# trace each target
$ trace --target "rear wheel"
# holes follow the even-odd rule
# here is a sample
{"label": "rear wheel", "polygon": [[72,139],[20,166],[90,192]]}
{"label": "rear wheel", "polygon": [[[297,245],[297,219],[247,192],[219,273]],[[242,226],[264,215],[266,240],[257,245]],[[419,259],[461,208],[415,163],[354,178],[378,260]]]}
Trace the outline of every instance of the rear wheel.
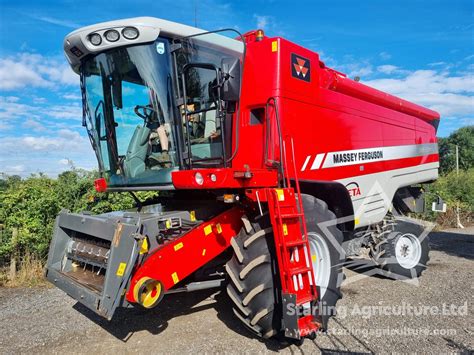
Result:
{"label": "rear wheel", "polygon": [[419,277],[426,268],[427,263],[429,260],[429,248],[428,239],[423,235],[424,227],[421,225],[403,221],[397,221],[393,230],[379,246],[379,253],[377,260],[382,268],[390,272],[392,277],[413,278]]}
{"label": "rear wheel", "polygon": [[[279,290],[279,277],[277,273],[278,268],[273,250],[273,234],[268,215],[263,215],[253,219],[243,218],[244,226],[236,237],[231,240],[234,254],[231,260],[227,263],[226,268],[229,278],[227,292],[234,305],[233,310],[236,316],[250,329],[263,338],[268,338],[279,333],[281,325],[281,310],[276,306],[277,294]],[[325,329],[330,317],[335,314],[335,304],[341,296],[340,287],[343,279],[342,266],[345,256],[341,248],[342,234],[337,228],[335,224],[329,223],[326,227],[324,222],[335,221],[335,216],[328,208],[326,203],[308,195],[302,196],[315,281],[318,288],[319,298],[317,306],[317,316]]]}

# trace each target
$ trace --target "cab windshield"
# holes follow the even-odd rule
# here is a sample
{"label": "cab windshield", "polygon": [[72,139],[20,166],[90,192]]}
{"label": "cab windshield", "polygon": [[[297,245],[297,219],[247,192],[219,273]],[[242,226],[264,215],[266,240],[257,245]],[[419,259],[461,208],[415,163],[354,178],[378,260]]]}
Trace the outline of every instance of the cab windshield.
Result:
{"label": "cab windshield", "polygon": [[98,55],[84,62],[82,69],[82,85],[85,108],[85,124],[98,159],[100,170],[111,186],[171,184],[171,171],[178,168],[177,140],[176,126],[173,122],[174,112],[169,46],[168,40],[159,38],[152,44],[118,48]]}

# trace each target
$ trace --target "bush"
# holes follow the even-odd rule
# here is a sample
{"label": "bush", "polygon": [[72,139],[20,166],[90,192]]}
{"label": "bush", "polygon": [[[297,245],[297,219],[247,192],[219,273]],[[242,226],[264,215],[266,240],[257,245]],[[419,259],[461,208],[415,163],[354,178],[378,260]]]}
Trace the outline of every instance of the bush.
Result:
{"label": "bush", "polygon": [[[456,210],[459,205],[461,223],[467,225],[474,223],[474,168],[466,170],[460,170],[459,176],[454,170],[444,176],[440,176],[438,180],[434,183],[426,186],[427,210],[427,215],[429,219],[444,227],[457,227],[457,217]],[[439,195],[447,204],[447,209],[446,213],[436,213],[431,211],[432,202],[436,200]]]}
{"label": "bush", "polygon": [[[41,174],[32,176],[23,180],[17,177],[5,177],[0,180],[0,266],[6,264],[13,252],[19,257],[27,255],[40,260],[45,260],[52,235],[55,218],[63,208],[74,212],[89,211],[96,214],[117,210],[129,209],[134,207],[134,199],[127,193],[97,193],[94,188],[94,180],[98,177],[98,173],[74,169],[59,175],[57,179],[52,179]],[[142,200],[156,196],[156,192],[143,192],[136,195]],[[13,240],[12,235],[16,228],[18,237]]]}

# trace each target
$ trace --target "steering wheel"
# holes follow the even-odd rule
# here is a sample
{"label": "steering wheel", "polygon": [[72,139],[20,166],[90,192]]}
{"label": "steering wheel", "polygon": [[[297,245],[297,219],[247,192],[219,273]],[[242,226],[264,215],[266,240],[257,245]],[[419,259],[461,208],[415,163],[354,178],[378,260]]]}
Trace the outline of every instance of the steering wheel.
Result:
{"label": "steering wheel", "polygon": [[[146,121],[149,120],[153,113],[157,114],[156,110],[152,107],[150,106],[136,105],[134,109],[135,114]],[[142,111],[142,112],[140,111],[141,109]]]}

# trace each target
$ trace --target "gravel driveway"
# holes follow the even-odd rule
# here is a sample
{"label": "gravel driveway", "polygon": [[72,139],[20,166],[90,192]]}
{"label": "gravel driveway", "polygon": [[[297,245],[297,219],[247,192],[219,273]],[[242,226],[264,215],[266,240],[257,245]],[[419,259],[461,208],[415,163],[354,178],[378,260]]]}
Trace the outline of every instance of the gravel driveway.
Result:
{"label": "gravel driveway", "polygon": [[120,309],[111,323],[103,320],[55,288],[0,289],[0,353],[149,353],[218,352],[249,353],[279,351],[286,353],[317,353],[428,352],[472,352],[474,348],[474,317],[473,313],[474,281],[474,228],[463,230],[454,230],[430,234],[431,260],[418,285],[376,277],[363,277],[353,270],[346,270],[347,279],[343,287],[344,297],[338,304],[339,315],[331,321],[329,334],[321,334],[313,341],[307,339],[301,347],[287,344],[281,344],[274,340],[263,342],[251,335],[233,316],[229,302],[224,295],[214,296],[211,291],[167,296],[156,309],[149,311],[137,309]]}

